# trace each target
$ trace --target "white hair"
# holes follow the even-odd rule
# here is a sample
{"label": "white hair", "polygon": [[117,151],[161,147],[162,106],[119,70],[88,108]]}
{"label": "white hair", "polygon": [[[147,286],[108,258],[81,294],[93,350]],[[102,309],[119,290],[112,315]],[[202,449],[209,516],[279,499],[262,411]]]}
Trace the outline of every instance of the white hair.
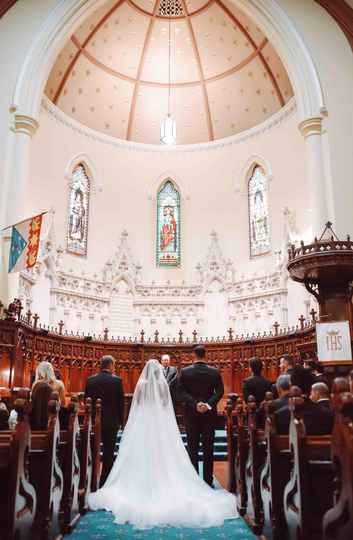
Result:
{"label": "white hair", "polygon": [[49,384],[55,381],[56,379],[53,367],[51,363],[47,361],[44,361],[40,362],[36,369],[36,371],[35,382],[39,381],[43,381],[48,383]]}
{"label": "white hair", "polygon": [[166,359],[170,360],[170,355],[166,353],[164,354],[162,354],[161,359],[161,360]]}

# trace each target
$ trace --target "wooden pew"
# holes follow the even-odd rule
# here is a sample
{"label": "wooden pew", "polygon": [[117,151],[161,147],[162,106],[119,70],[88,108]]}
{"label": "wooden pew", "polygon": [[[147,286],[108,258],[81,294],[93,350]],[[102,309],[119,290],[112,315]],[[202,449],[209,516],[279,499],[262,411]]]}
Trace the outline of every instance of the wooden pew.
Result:
{"label": "wooden pew", "polygon": [[87,398],[85,402],[85,411],[82,422],[80,426],[80,439],[79,448],[80,470],[79,497],[79,506],[80,514],[86,513],[88,509],[88,496],[91,490],[92,474],[92,467],[93,463],[92,456],[92,451],[90,441],[92,426],[92,402],[91,398]]}
{"label": "wooden pew", "polygon": [[227,445],[227,452],[228,458],[227,462],[228,470],[228,479],[227,488],[231,493],[235,493],[236,489],[235,463],[236,445],[236,439],[234,426],[234,422],[236,418],[234,409],[238,398],[237,394],[229,394],[225,409],[226,421]]}
{"label": "wooden pew", "polygon": [[290,477],[291,464],[289,446],[289,436],[285,435],[277,435],[272,404],[273,401],[271,393],[267,393],[266,397],[265,410],[266,417],[265,426],[266,454],[265,464],[262,471],[260,480],[264,519],[262,534],[267,540],[285,540],[287,537],[287,528],[283,506],[283,497],[284,489]]}
{"label": "wooden pew", "polygon": [[68,406],[68,429],[60,432],[60,440],[59,451],[61,468],[63,473],[63,492],[60,507],[60,519],[61,531],[63,534],[71,532],[80,517],[79,502],[80,464],[78,453],[79,423],[78,420],[78,401],[76,397],[72,397],[72,400]]}
{"label": "wooden pew", "polygon": [[30,439],[30,428],[28,418],[28,405],[25,400],[17,399],[13,405],[18,415],[18,421],[15,431],[2,431],[0,436],[0,531],[2,540],[27,540],[31,529],[36,511],[37,501],[35,489],[27,480],[28,474],[26,457],[29,451]]}
{"label": "wooden pew", "polygon": [[91,436],[92,462],[92,471],[91,490],[92,492],[96,491],[99,487],[99,483],[101,470],[101,412],[102,406],[101,399],[97,399],[95,404],[93,418],[94,416],[93,429]]}
{"label": "wooden pew", "polygon": [[347,540],[353,537],[353,393],[344,392],[336,401],[336,415],[335,424],[332,436],[332,461],[334,466],[335,482],[334,504],[332,508],[325,513],[323,525],[324,535],[324,540]]}
{"label": "wooden pew", "polygon": [[248,434],[246,424],[246,416],[247,408],[241,397],[237,401],[235,409],[236,413],[237,427],[237,444],[235,458],[235,475],[236,495],[237,509],[240,515],[244,516],[246,512],[247,504],[246,475],[246,466],[248,455],[248,446],[249,448]]}
{"label": "wooden pew", "polygon": [[47,431],[33,431],[31,438],[31,449],[29,457],[29,478],[36,491],[37,497],[37,509],[31,536],[31,540],[54,540],[62,537],[60,527],[60,522],[59,518],[60,506],[63,490],[63,476],[58,459],[58,454],[60,435],[60,428],[58,419],[59,405],[58,396],[54,396],[48,403],[49,416]]}
{"label": "wooden pew", "polygon": [[331,459],[331,436],[306,436],[304,423],[300,410],[304,401],[299,388],[291,390],[292,396],[290,400],[291,416],[289,436],[292,464],[291,477],[284,490],[284,509],[290,540],[306,539],[315,540],[322,540],[322,523],[325,512],[332,506],[333,496],[333,475]]}
{"label": "wooden pew", "polygon": [[255,535],[260,535],[262,531],[264,518],[263,515],[263,506],[262,502],[260,481],[261,477],[261,471],[265,462],[266,448],[264,431],[257,429],[257,422],[256,418],[257,412],[256,400],[253,396],[249,396],[247,405],[248,411],[248,454],[245,471],[245,475],[247,495],[247,506],[246,513],[244,517]]}

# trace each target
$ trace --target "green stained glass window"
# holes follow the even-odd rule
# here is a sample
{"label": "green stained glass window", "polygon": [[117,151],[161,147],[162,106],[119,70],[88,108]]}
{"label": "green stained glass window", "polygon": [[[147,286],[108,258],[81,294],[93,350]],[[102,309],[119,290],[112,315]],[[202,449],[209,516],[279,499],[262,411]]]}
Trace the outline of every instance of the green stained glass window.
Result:
{"label": "green stained glass window", "polygon": [[260,166],[256,165],[249,180],[248,187],[249,219],[250,249],[250,256],[252,257],[264,254],[270,252],[270,230],[269,223],[268,200],[268,184],[266,176],[263,170]]}
{"label": "green stained glass window", "polygon": [[180,257],[180,194],[176,187],[171,179],[166,179],[159,191],[157,197],[157,230],[156,259],[158,267],[179,267],[181,262]]}

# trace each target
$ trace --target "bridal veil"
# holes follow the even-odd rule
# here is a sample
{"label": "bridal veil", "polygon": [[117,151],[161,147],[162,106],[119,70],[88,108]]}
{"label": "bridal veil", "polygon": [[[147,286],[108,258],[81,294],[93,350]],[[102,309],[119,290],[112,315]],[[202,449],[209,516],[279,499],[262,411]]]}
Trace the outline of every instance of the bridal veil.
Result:
{"label": "bridal veil", "polygon": [[234,496],[224,490],[213,490],[198,476],[184,447],[176,421],[169,389],[159,362],[153,359],[147,362],[138,381],[133,398],[128,420],[124,430],[117,459],[103,487],[88,497],[91,510],[105,509],[114,513],[117,523],[130,523],[139,529],[155,526],[209,527],[221,525],[226,518],[235,517],[236,513]]}

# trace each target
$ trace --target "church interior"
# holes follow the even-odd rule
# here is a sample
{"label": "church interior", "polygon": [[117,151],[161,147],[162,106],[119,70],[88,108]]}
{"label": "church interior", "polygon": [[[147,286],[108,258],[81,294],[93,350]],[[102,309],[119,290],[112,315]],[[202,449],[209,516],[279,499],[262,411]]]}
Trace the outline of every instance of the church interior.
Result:
{"label": "church interior", "polygon": [[[0,540],[112,539],[349,540],[353,539],[353,0],[0,0],[0,230]],[[119,377],[124,393],[122,418],[112,450],[117,461],[141,373],[151,358],[161,362],[183,444],[190,455],[187,403],[181,396],[181,374],[199,360],[197,355],[220,374],[224,389],[215,406],[213,433],[214,488],[234,494],[234,516],[213,527],[163,526],[136,528],[133,523],[119,523],[110,512],[92,510],[88,500],[102,486],[107,408],[99,395],[88,397],[87,381],[105,369],[104,358],[113,357],[112,375]],[[35,390],[44,363],[56,376],[45,383],[50,392],[39,402]],[[205,467],[205,446],[197,454]],[[330,427],[324,428],[324,415],[330,415]]]}

